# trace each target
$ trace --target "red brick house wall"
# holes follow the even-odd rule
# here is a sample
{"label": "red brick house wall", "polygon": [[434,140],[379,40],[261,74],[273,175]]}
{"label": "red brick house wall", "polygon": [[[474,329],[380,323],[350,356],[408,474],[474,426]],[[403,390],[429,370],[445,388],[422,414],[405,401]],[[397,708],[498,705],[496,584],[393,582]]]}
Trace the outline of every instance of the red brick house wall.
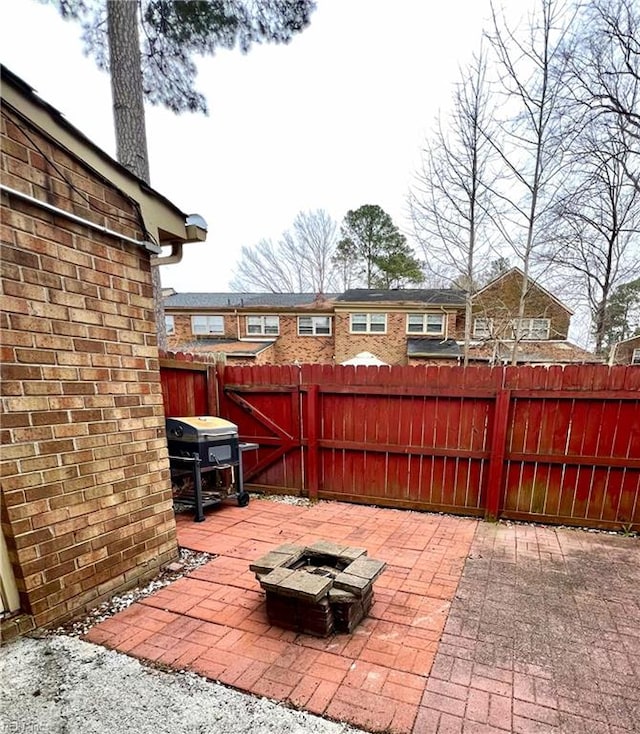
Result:
{"label": "red brick house wall", "polygon": [[[370,352],[386,363],[392,365],[408,365],[407,352],[407,339],[416,337],[423,338],[426,335],[407,334],[407,311],[387,311],[387,334],[367,334],[350,332],[350,312],[336,312],[335,321],[335,360],[337,365],[364,351]],[[458,317],[456,313],[452,312],[447,314],[445,335],[435,339],[458,338]],[[427,313],[430,309],[411,309],[411,313]],[[362,312],[363,308],[353,309]],[[416,363],[425,363],[421,361]]]}
{"label": "red brick house wall", "polygon": [[[25,624],[46,625],[66,619],[148,576],[177,554],[153,308],[149,253],[140,247],[94,231],[10,194],[2,193],[2,295],[0,324],[2,344],[2,526],[20,595],[21,611],[31,616]],[[143,237],[136,206],[76,158],[4,105],[2,111],[2,177],[5,185],[139,240]]]}
{"label": "red brick house wall", "polygon": [[[280,316],[280,335],[273,347],[274,351],[274,360],[277,364],[304,363],[328,363],[333,364],[334,350],[334,340],[333,329],[335,324],[332,317],[332,335],[326,336],[298,335],[298,315],[285,314]],[[314,313],[310,315],[320,315]]]}
{"label": "red brick house wall", "polygon": [[219,335],[199,336],[194,335],[192,328],[192,314],[182,313],[173,313],[174,325],[174,333],[168,336],[168,341],[169,349],[173,350],[178,349],[184,349],[187,344],[192,345],[196,348],[199,340],[217,338],[234,339],[238,339],[237,322],[235,315],[222,312],[197,312],[198,315],[216,315],[223,316],[224,322],[224,333]]}

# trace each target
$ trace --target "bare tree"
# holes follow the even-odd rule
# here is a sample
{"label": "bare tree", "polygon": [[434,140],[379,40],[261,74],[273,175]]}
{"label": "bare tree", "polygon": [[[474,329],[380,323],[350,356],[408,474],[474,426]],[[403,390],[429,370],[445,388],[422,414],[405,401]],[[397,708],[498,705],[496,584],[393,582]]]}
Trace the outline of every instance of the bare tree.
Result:
{"label": "bare tree", "polygon": [[284,237],[292,240],[291,245],[297,255],[307,283],[313,293],[324,293],[335,288],[336,273],[332,258],[335,250],[337,237],[337,224],[326,211],[320,209],[311,211],[301,212],[296,216],[293,225],[293,232],[285,233]]}
{"label": "bare tree", "polygon": [[[549,226],[564,174],[564,156],[571,134],[569,125],[564,126],[561,115],[567,60],[567,36],[574,15],[563,0],[538,0],[537,9],[522,27],[513,27],[492,3],[492,29],[488,36],[497,62],[500,90],[504,100],[504,121],[501,125],[502,135],[498,144],[489,139],[505,169],[508,187],[496,192],[503,202],[503,217],[498,221],[503,235],[509,241],[522,265],[523,277],[516,324],[523,320],[531,280],[531,272],[538,249],[551,235]],[[513,339],[512,364],[517,363],[518,339]]]}
{"label": "bare tree", "polygon": [[490,170],[494,149],[488,140],[493,139],[490,100],[486,77],[486,56],[481,49],[468,68],[462,71],[462,80],[455,89],[452,112],[444,119],[439,118],[435,130],[422,155],[422,164],[408,198],[412,233],[424,252],[426,266],[434,276],[446,277],[467,291],[465,313],[464,363],[468,365],[472,318],[472,297],[481,267],[485,266],[488,253],[489,237],[487,225],[491,223],[489,212],[491,206],[493,175]]}
{"label": "bare tree", "polygon": [[603,118],[629,153],[624,162],[626,174],[631,178],[636,188],[640,188],[640,5],[637,0],[591,0],[585,7],[575,34],[575,41],[567,57],[569,61],[570,81],[568,88],[574,101],[587,110],[592,117]]}
{"label": "bare tree", "polygon": [[632,168],[633,153],[627,148],[624,137],[613,137],[607,126],[596,122],[595,128],[583,136],[581,147],[576,149],[574,154],[576,158],[569,192],[558,208],[561,237],[550,259],[569,279],[577,278],[586,297],[591,317],[596,352],[602,352],[607,331],[607,307],[616,286],[640,272],[640,191],[627,174]]}
{"label": "bare tree", "polygon": [[299,213],[294,220],[292,229],[285,231],[276,244],[270,240],[263,240],[253,247],[244,246],[231,287],[237,291],[257,290],[267,292],[303,292],[326,293],[335,288],[336,274],[333,262],[337,236],[337,225],[324,209]]}

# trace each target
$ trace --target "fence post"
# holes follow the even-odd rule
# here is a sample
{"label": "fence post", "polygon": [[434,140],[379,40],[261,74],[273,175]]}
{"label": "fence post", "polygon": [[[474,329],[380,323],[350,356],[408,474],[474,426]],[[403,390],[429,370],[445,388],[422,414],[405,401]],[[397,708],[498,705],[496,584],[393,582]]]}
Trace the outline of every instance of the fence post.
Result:
{"label": "fence post", "polygon": [[207,395],[208,415],[220,416],[220,405],[218,391],[217,366],[214,364],[207,367]]}
{"label": "fence post", "polygon": [[307,480],[308,498],[314,500],[318,499],[319,487],[319,447],[318,443],[319,437],[319,387],[316,383],[309,386],[307,394],[308,398],[307,411],[307,473],[306,471]]}
{"label": "fence post", "polygon": [[506,450],[506,443],[511,393],[510,389],[499,389],[496,398],[490,454],[487,484],[488,488],[485,511],[485,519],[494,521],[498,518],[503,489],[504,467],[504,461]]}

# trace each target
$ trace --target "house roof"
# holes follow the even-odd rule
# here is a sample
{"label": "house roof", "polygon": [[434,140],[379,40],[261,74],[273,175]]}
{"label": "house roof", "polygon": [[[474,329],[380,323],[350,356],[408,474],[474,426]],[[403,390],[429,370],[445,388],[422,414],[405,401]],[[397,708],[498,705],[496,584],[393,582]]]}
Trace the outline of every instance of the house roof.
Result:
{"label": "house roof", "polygon": [[636,343],[640,345],[640,333],[635,335],[627,338],[616,343],[614,346],[625,345],[632,345],[636,344]]}
{"label": "house roof", "polygon": [[[482,288],[472,295],[472,299],[474,300],[483,293],[483,292],[492,287],[502,279],[515,273],[524,278],[524,273],[519,267],[513,267],[499,275]],[[568,307],[553,294],[548,290],[542,286],[533,278],[529,275],[529,281],[532,287],[536,288],[554,301],[570,315],[575,313]]]}
{"label": "house roof", "polygon": [[412,338],[407,340],[407,355],[410,357],[427,357],[450,358],[458,358],[463,354],[460,345],[453,339],[447,339],[443,340],[428,338]]}
{"label": "house roof", "polygon": [[2,81],[2,105],[33,125],[80,160],[100,177],[107,181],[136,202],[140,208],[147,229],[161,244],[190,240],[187,230],[187,215],[165,197],[136,176],[104,151],[67,120],[61,112],[41,98],[31,86],[4,66],[0,66]]}
{"label": "house roof", "polygon": [[448,289],[391,289],[387,290],[373,289],[351,289],[337,296],[336,301],[340,302],[359,303],[414,302],[430,304],[460,306],[465,304],[466,292],[462,290]]}
{"label": "house roof", "polygon": [[219,353],[235,357],[254,357],[274,344],[276,340],[260,341],[253,342],[236,340],[204,339],[198,341],[197,345],[193,348],[194,353]]}
{"label": "house roof", "polygon": [[[518,363],[536,364],[599,363],[603,362],[596,355],[568,341],[523,341],[518,345],[517,358]],[[495,345],[484,343],[470,346],[469,354],[472,359],[484,359],[489,360],[494,358],[498,361],[511,361],[513,343],[506,342]]]}
{"label": "house roof", "polygon": [[242,292],[238,293],[222,292],[214,292],[212,293],[175,293],[166,297],[164,301],[165,309],[232,308],[273,307],[277,308],[308,307],[316,304],[321,307],[328,301],[334,299],[336,294],[324,294],[320,296],[313,293],[254,293]]}

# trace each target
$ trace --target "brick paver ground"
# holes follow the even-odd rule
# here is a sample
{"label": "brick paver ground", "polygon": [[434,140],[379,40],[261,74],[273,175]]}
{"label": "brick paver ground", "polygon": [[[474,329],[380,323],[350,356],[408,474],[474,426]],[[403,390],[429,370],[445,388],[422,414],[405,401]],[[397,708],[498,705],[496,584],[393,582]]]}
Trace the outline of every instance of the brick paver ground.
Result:
{"label": "brick paver ground", "polygon": [[[219,554],[213,561],[91,629],[87,639],[150,661],[192,671],[255,694],[290,703],[303,709],[372,730],[408,733],[413,730],[437,647],[477,525],[475,520],[335,503],[320,503],[308,508],[263,500],[253,500],[246,509],[229,505],[208,513],[204,523],[194,523],[188,515],[178,517],[179,542],[183,547]],[[369,555],[388,563],[385,571],[374,584],[374,604],[369,615],[351,635],[341,634],[324,639],[287,631],[268,625],[263,594],[248,563],[284,542],[307,544],[321,538],[367,548]]]}
{"label": "brick paver ground", "polygon": [[511,731],[523,734],[624,734],[640,731],[640,544],[637,539],[585,531],[531,526],[480,523],[477,531],[431,672],[415,726],[415,733],[500,734]]}
{"label": "brick paver ground", "polygon": [[[374,731],[406,733],[518,734],[625,734],[640,730],[640,545],[636,539],[575,530],[483,523],[468,519],[332,503],[303,507],[255,499],[246,509],[229,505],[209,513],[204,524],[182,515],[177,521],[180,545],[219,555],[211,562],[90,630],[86,638],[129,654],[180,669],[189,669],[229,685]],[[388,567],[375,584],[375,601],[370,616],[351,634],[321,639],[282,630],[268,625],[262,592],[248,564],[282,542],[308,543],[322,538],[367,547],[370,556],[386,561]]]}

